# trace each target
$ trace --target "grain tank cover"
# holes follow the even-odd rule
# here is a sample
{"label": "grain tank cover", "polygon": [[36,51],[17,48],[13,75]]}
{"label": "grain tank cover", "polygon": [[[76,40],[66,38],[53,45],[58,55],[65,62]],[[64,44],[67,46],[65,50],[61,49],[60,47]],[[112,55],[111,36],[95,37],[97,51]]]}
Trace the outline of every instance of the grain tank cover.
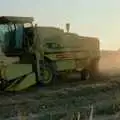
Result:
{"label": "grain tank cover", "polygon": [[55,36],[60,36],[64,34],[64,31],[62,29],[54,27],[39,27],[38,29],[41,35],[45,38],[47,38]]}
{"label": "grain tank cover", "polygon": [[45,42],[53,40],[53,41],[57,41],[59,40],[55,38],[62,38],[60,37],[64,35],[64,31],[62,29],[54,27],[38,27],[38,33],[41,33],[39,34],[41,38],[42,37],[45,41]]}
{"label": "grain tank cover", "polygon": [[21,24],[28,23],[32,23],[34,19],[33,17],[22,17],[8,16],[0,16],[0,24],[6,24],[11,22],[14,23],[23,23]]}
{"label": "grain tank cover", "polygon": [[93,50],[97,49],[98,51],[99,47],[99,39],[95,37],[80,36],[74,33],[65,33],[64,39],[64,43],[66,47],[73,48],[79,48],[83,50]]}

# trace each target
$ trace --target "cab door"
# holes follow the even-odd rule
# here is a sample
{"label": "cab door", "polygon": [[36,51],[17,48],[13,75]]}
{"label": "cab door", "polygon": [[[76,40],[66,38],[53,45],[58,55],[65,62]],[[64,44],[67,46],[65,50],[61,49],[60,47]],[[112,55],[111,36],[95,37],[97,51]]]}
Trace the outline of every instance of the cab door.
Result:
{"label": "cab door", "polygon": [[18,24],[16,25],[15,36],[15,43],[16,41],[15,48],[18,49],[22,49],[23,37],[24,31],[24,27],[22,25]]}

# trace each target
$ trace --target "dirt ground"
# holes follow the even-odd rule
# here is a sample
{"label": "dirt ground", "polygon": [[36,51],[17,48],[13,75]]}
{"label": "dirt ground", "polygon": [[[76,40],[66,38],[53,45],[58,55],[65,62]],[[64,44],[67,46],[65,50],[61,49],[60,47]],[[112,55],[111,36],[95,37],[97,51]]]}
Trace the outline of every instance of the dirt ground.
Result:
{"label": "dirt ground", "polygon": [[[94,120],[120,120],[120,53],[109,53],[102,55],[99,66],[101,74],[93,81],[81,82],[79,81],[66,83],[62,83],[48,87],[44,88],[38,87],[30,89],[30,90],[19,93],[6,93],[1,92],[0,99],[0,120],[71,120],[71,118],[74,112],[80,112],[81,117],[88,116],[89,116],[90,112],[90,107],[93,106],[93,114]],[[24,116],[24,118],[21,117]]]}

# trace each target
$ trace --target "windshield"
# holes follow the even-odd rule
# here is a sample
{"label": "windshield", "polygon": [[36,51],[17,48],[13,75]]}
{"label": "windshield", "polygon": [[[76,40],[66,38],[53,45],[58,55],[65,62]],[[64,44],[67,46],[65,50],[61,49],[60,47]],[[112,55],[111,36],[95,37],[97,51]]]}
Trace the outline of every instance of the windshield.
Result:
{"label": "windshield", "polygon": [[9,32],[10,33],[14,32],[15,28],[13,24],[1,24],[0,27],[0,42],[1,44],[5,44],[8,45],[10,41],[9,36],[10,36]]}
{"label": "windshield", "polygon": [[0,44],[2,45],[5,40],[5,34],[8,33],[9,29],[8,25],[4,24],[2,25],[0,25]]}
{"label": "windshield", "polygon": [[7,49],[21,48],[22,44],[23,34],[23,26],[20,24],[14,24],[16,25],[12,24],[3,24],[1,25],[0,26],[0,45],[4,50]]}

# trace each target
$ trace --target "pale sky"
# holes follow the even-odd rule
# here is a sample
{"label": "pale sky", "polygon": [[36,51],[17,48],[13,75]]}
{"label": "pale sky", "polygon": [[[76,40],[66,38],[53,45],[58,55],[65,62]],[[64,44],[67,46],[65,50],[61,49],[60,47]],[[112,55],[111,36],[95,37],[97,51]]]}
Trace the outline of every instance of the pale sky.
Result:
{"label": "pale sky", "polygon": [[6,15],[17,16],[33,16],[41,26],[55,26],[63,28],[65,28],[66,21],[71,23],[71,32],[75,32],[79,34],[79,35],[92,36],[98,37],[100,39],[101,45],[100,45],[102,49],[116,49],[120,48],[120,0],[0,0],[0,15],[2,16]]}

